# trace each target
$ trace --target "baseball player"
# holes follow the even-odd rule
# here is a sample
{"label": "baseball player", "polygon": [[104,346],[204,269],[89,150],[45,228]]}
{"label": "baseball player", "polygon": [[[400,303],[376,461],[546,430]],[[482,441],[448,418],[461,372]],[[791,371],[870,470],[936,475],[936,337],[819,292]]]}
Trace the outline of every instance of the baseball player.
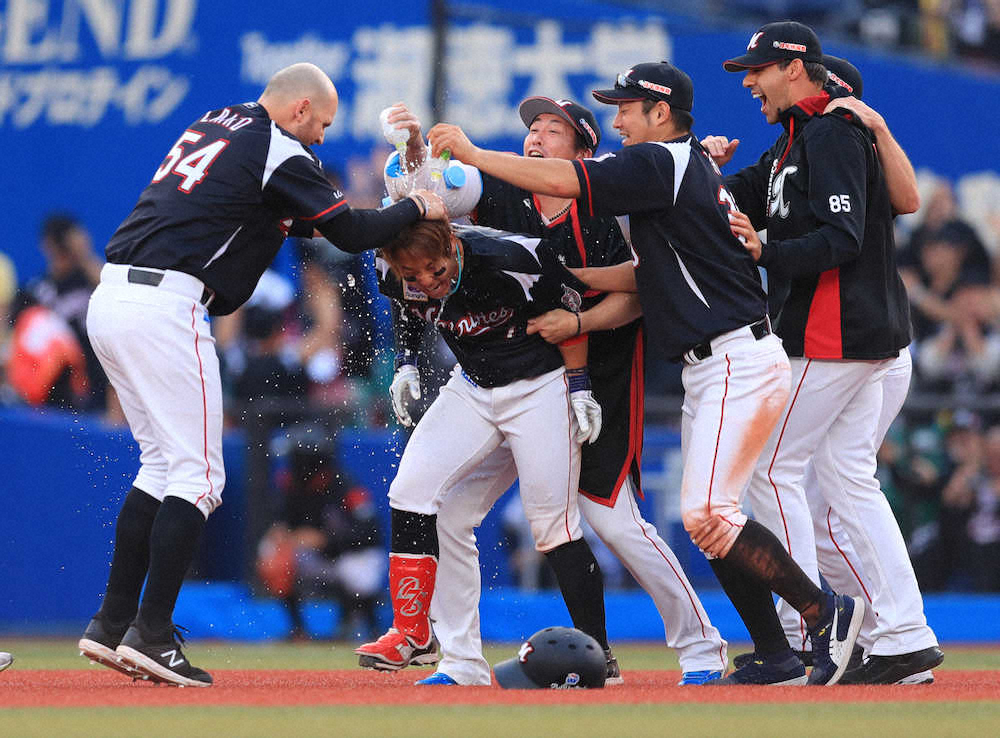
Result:
{"label": "baseball player", "polygon": [[[735,605],[766,599],[772,618],[777,618],[769,598],[771,590],[793,603],[807,621],[816,652],[809,683],[833,684],[842,676],[864,614],[863,600],[822,592],[795,563],[770,530],[743,515],[740,501],[750,472],[789,395],[789,362],[769,325],[764,291],[752,260],[729,226],[736,207],[713,161],[690,132],[693,89],[689,76],[666,62],[639,64],[619,75],[614,88],[593,92],[598,101],[619,105],[615,122],[626,148],[600,158],[569,161],[515,157],[474,147],[458,127],[441,123],[430,131],[433,153],[449,148],[453,156],[505,181],[540,193],[576,198],[587,213],[626,215],[635,256],[632,264],[578,270],[576,275],[593,288],[611,291],[638,291],[651,340],[662,354],[684,362],[682,519],[693,541],[709,556],[715,573]],[[789,682],[805,683],[805,670],[801,663]]]}
{"label": "baseball player", "polygon": [[556,347],[525,331],[528,318],[561,304],[578,308],[584,288],[559,262],[552,248],[540,239],[481,228],[429,223],[412,225],[384,247],[377,263],[380,290],[392,299],[397,352],[393,394],[395,413],[406,423],[409,416],[400,398],[420,381],[415,358],[426,322],[435,326],[458,359],[458,365],[409,438],[389,493],[391,512],[390,585],[394,624],[384,636],[355,650],[361,666],[389,671],[438,661],[438,649],[428,612],[435,587],[438,551],[436,516],[442,499],[503,442],[508,443],[520,481],[520,491],[537,549],[544,553],[555,574],[575,626],[609,649],[605,628],[602,574],[580,528],[577,496],[581,443],[595,441],[601,430],[600,407],[593,398],[586,366],[586,342]]}
{"label": "baseball player", "polygon": [[[603,311],[590,309],[596,301],[591,297],[580,314],[557,310],[529,321],[528,329],[557,344],[589,330],[589,365],[595,397],[602,407],[603,432],[595,443],[582,446],[579,506],[585,519],[652,597],[662,617],[668,645],[678,650],[684,684],[698,684],[723,675],[727,664],[726,644],[710,621],[673,552],[641,514],[635,501],[641,464],[644,337],[639,319],[611,330],[594,332]],[[438,512],[439,578],[431,604],[431,618],[444,655],[435,673],[417,684],[490,684],[490,666],[482,656],[478,610],[481,583],[474,529],[517,476],[510,450],[503,444],[446,497]],[[629,249],[614,218],[583,215],[576,200],[534,194],[468,167],[465,185],[482,194],[469,202],[474,223],[543,237],[557,248],[562,261],[572,267],[609,265],[631,260]],[[523,142],[524,156],[571,159],[592,156],[600,141],[600,128],[591,110],[572,101],[532,96],[521,103],[518,110],[528,131]],[[617,313],[619,300],[627,318],[640,310],[634,294],[617,293],[603,298],[611,315]],[[622,681],[615,660],[607,676],[608,685]],[[449,208],[451,218],[466,215]]]}
{"label": "baseball player", "polygon": [[[859,99],[863,91],[863,80],[858,69],[845,59],[824,53],[822,62],[828,73],[828,83],[824,88],[832,97],[824,112],[841,107],[856,115],[875,134],[878,159],[884,171],[893,210],[896,214],[913,212],[919,208],[919,194],[912,164],[887,127],[883,118]],[[837,590],[861,596],[871,605],[871,584],[862,569],[862,564],[838,518],[818,490],[814,464],[808,463],[803,484],[811,515],[816,558],[822,576]],[[909,349],[903,348],[887,373],[883,385],[884,397],[876,437],[878,447],[905,399],[912,371]],[[786,544],[796,561],[808,572],[816,570],[811,561],[812,546],[807,526],[790,524],[786,530],[775,531],[779,538],[786,537]],[[812,661],[801,618],[782,600],[778,600],[778,611],[786,636],[806,664]],[[736,145],[723,136],[707,136],[702,142],[721,167],[731,158]],[[871,635],[876,623],[873,609],[868,608],[850,667],[860,665],[863,648],[870,650],[873,641]],[[927,683],[933,681],[933,672],[927,670],[907,678],[907,683]],[[755,654],[742,654],[734,658],[734,666],[739,669],[751,661]],[[780,297],[772,294],[768,298],[772,308],[780,305]],[[841,683],[854,679],[849,669]],[[785,509],[785,519],[791,519],[793,511]]]}
{"label": "baseball player", "polygon": [[232,312],[246,300],[287,235],[311,235],[315,230],[347,250],[371,249],[420,217],[444,217],[443,202],[434,194],[424,191],[381,211],[353,210],[329,183],[309,146],[321,144],[337,110],[337,92],[327,75],[312,64],[295,64],[274,74],[259,100],[209,111],[182,132],[106,248],[107,262],[89,304],[87,323],[89,338],[119,397],[140,452],[140,468],[118,516],[114,552],[104,601],[78,643],[83,656],[125,673],[175,685],[209,686],[213,678],[187,660],[171,620],[175,602],[208,515],[219,505],[225,478],[222,455],[222,400],[218,362],[207,317]]}
{"label": "baseball player", "polygon": [[[745,55],[724,62],[727,71],[746,73],[743,83],[761,103],[768,122],[781,123],[786,130],[757,163],[725,179],[744,214],[734,217],[734,230],[745,239],[747,249],[777,287],[771,307],[777,316],[776,327],[792,360],[792,396],[752,476],[749,493],[756,517],[779,533],[815,578],[815,542],[803,487],[806,465],[812,460],[817,480],[811,487],[839,517],[871,586],[865,588],[876,620],[869,659],[847,679],[854,682],[896,683],[939,665],[943,657],[924,616],[920,594],[898,526],[875,478],[875,453],[887,426],[905,398],[905,382],[897,382],[899,354],[910,341],[908,307],[904,288],[896,270],[890,193],[876,154],[874,137],[855,114],[840,108],[823,115],[831,96],[822,89],[827,77],[819,41],[810,28],[792,21],[765,25],[752,36]],[[762,604],[740,613],[754,622],[755,658],[732,675],[733,680],[767,683],[780,680],[798,662],[776,617]],[[762,246],[755,231],[767,227],[768,243]],[[793,546],[791,530],[803,535],[803,546]],[[856,590],[860,580],[845,580]]]}

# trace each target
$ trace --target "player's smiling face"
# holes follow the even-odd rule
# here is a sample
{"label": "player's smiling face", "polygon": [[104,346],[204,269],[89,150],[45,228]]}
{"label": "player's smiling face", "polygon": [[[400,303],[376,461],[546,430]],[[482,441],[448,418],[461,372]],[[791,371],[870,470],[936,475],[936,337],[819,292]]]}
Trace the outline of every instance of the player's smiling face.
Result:
{"label": "player's smiling face", "polygon": [[579,155],[576,145],[577,139],[575,131],[565,120],[553,114],[547,113],[541,113],[532,122],[523,144],[523,156],[530,157],[573,159]]}
{"label": "player's smiling face", "polygon": [[618,111],[612,126],[619,132],[624,146],[628,146],[649,141],[658,140],[655,127],[649,113],[643,113],[643,101],[626,101],[618,104]]}
{"label": "player's smiling face", "polygon": [[742,83],[761,104],[761,111],[765,116],[768,122],[772,124],[778,122],[781,111],[789,106],[789,84],[785,70],[781,69],[779,64],[775,63],[759,69],[747,69]]}
{"label": "player's smiling face", "polygon": [[420,252],[401,253],[396,257],[393,264],[403,281],[422,292],[432,299],[442,299],[447,296],[452,287],[453,281],[458,278],[459,270],[454,248],[459,248],[453,242],[453,252],[447,257],[430,257]]}

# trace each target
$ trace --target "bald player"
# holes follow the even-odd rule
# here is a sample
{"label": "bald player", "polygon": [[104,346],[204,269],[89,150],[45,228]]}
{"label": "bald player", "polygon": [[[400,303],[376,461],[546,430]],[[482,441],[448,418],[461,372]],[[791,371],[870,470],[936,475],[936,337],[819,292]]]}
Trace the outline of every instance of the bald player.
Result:
{"label": "bald player", "polygon": [[140,467],[117,519],[114,550],[105,597],[78,644],[82,655],[131,676],[174,685],[202,687],[212,685],[212,676],[188,662],[172,620],[175,603],[208,515],[220,504],[225,479],[222,454],[222,400],[219,366],[207,317],[228,314],[245,302],[287,236],[321,234],[344,250],[356,252],[376,247],[419,218],[443,218],[444,204],[432,193],[422,190],[383,210],[351,210],[340,191],[331,186],[310,146],[321,144],[338,108],[337,90],[318,66],[301,63],[277,71],[258,100],[211,110],[187,127],[166,154],[133,210],[106,245],[107,262],[88,306],[87,327],[93,347],[119,397],[140,452]]}

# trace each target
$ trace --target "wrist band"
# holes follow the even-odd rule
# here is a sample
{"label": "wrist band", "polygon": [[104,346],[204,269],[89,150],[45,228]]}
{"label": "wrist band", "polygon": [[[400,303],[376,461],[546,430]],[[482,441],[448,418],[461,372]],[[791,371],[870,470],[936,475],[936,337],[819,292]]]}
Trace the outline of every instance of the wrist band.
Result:
{"label": "wrist band", "polygon": [[575,313],[577,324],[577,329],[575,335],[578,336],[581,334],[582,327],[580,313]]}
{"label": "wrist band", "polygon": [[591,383],[589,373],[586,367],[570,369],[566,369],[568,388],[571,393],[583,390],[591,390]]}
{"label": "wrist band", "polygon": [[417,366],[417,356],[416,352],[405,350],[404,351],[397,353],[394,360],[394,369],[398,371],[403,365],[407,365]]}

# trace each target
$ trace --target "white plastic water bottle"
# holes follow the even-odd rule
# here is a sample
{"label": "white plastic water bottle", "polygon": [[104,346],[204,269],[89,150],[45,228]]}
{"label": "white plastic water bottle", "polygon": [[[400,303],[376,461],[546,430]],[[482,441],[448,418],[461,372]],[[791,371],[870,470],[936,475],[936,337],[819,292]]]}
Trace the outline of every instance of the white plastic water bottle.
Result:
{"label": "white plastic water bottle", "polygon": [[430,185],[432,190],[439,194],[443,194],[443,191],[448,187],[445,178],[445,173],[449,167],[450,155],[450,150],[444,149],[439,157],[433,157],[428,161]]}
{"label": "white plastic water bottle", "polygon": [[383,134],[387,142],[401,152],[405,149],[409,138],[409,131],[404,128],[396,128],[394,124],[388,121],[389,116],[395,108],[391,106],[382,110],[379,115],[379,119],[382,127]]}

